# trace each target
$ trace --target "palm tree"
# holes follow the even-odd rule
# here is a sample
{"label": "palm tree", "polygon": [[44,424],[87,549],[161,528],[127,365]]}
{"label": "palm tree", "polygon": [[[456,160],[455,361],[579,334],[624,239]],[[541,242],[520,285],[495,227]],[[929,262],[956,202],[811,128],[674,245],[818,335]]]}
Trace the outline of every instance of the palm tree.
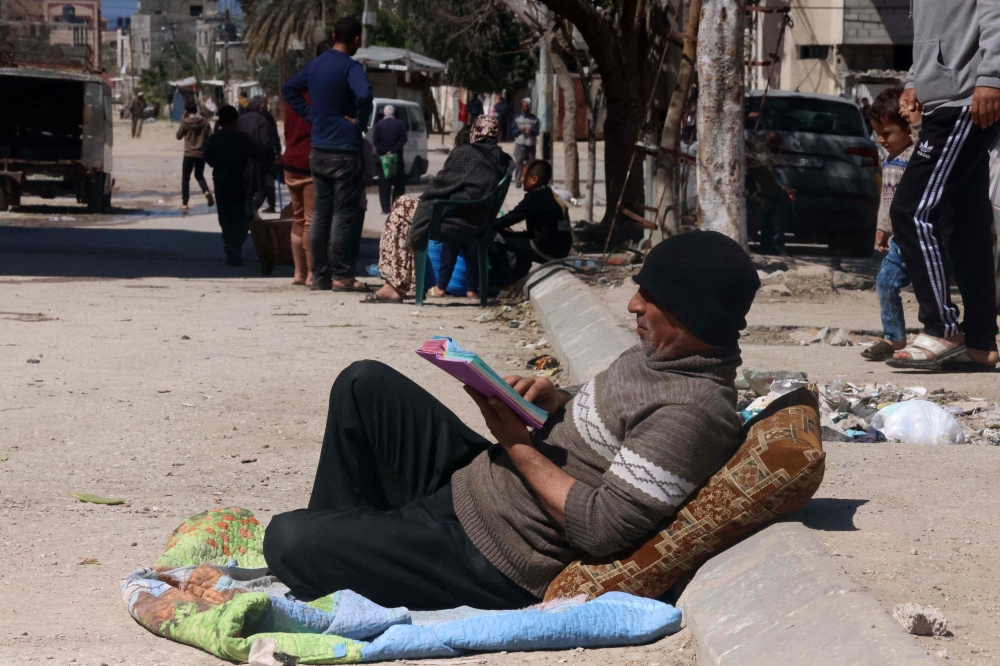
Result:
{"label": "palm tree", "polygon": [[318,29],[323,27],[324,20],[333,16],[332,6],[336,0],[240,0],[245,18],[244,38],[248,44],[248,61],[265,54],[276,62],[291,48],[292,44],[296,41],[308,46],[316,43]]}

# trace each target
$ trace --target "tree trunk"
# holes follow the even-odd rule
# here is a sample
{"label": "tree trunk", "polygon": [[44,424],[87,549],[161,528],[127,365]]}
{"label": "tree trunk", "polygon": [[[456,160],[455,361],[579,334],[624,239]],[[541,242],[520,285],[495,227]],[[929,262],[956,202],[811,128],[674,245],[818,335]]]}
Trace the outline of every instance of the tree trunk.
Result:
{"label": "tree trunk", "polygon": [[[632,85],[636,88],[628,96],[613,93],[605,84],[607,111],[604,127],[606,196],[607,202],[603,223],[610,224],[615,217],[617,205],[620,197],[624,207],[641,214],[636,205],[644,201],[643,173],[643,160],[637,156],[628,183],[625,180],[639,134],[643,113],[643,106],[638,101],[638,80]],[[623,230],[630,228],[633,232],[625,235],[629,238],[641,238],[642,234],[636,223],[622,214],[615,225]]]}
{"label": "tree trunk", "polygon": [[697,127],[698,139],[698,223],[701,228],[718,231],[732,238],[747,248],[746,212],[744,193],[745,152],[743,135],[744,113],[744,30],[745,0],[703,0],[697,59],[699,86]]}
{"label": "tree trunk", "polygon": [[567,66],[561,49],[554,35],[549,34],[549,45],[553,67],[558,85],[563,94],[563,102],[560,107],[563,113],[563,122],[562,133],[564,148],[565,188],[572,193],[573,197],[580,197],[579,170],[579,160],[576,130],[577,104],[576,91],[574,83]]}
{"label": "tree trunk", "polygon": [[596,135],[592,128],[588,132],[587,155],[587,200],[585,220],[589,223],[594,223],[594,205],[596,174],[597,144]]}
{"label": "tree trunk", "polygon": [[[657,168],[655,176],[656,191],[661,207],[657,215],[657,223],[662,239],[678,233],[680,217],[676,207],[674,180],[676,172],[674,156],[663,149],[677,150],[679,134],[683,118],[683,114],[690,90],[694,72],[694,62],[697,55],[697,41],[685,40],[682,56],[678,69],[676,85],[671,96],[660,140],[661,152],[657,161]],[[702,0],[690,0],[685,29],[686,34],[697,37],[700,21]]]}

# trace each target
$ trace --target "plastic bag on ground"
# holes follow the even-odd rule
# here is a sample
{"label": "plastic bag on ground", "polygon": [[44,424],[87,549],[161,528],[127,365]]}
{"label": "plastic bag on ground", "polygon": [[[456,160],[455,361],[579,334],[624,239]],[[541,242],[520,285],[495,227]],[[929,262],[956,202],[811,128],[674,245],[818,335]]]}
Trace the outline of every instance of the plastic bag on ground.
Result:
{"label": "plastic bag on ground", "polygon": [[936,404],[925,400],[911,400],[883,407],[872,419],[871,426],[883,432],[886,438],[913,444],[966,444],[965,436],[961,427],[951,414]]}

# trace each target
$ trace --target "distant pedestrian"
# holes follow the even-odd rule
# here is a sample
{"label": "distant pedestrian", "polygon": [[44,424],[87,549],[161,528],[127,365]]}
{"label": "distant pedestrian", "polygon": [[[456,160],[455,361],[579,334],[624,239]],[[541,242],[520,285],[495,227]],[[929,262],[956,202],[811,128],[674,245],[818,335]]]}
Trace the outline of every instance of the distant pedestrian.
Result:
{"label": "distant pedestrian", "polygon": [[[965,370],[994,371],[999,358],[997,351],[997,305],[992,231],[993,215],[989,192],[989,150],[1000,130],[1000,38],[996,32],[995,3],[985,0],[967,0],[943,3],[932,0],[915,0],[911,3],[914,29],[913,63],[900,104],[903,117],[923,106],[923,115],[919,142],[900,181],[890,209],[894,237],[911,278],[924,332],[886,363],[893,367],[941,370],[945,364],[959,362]],[[963,321],[959,322],[959,308],[951,301],[949,281],[954,275],[965,309]],[[943,259],[946,245],[954,262],[951,267]]]}
{"label": "distant pedestrian", "polygon": [[315,193],[314,184],[309,165],[309,157],[311,150],[311,125],[300,117],[286,101],[284,117],[285,150],[283,158],[284,178],[291,200],[293,220],[291,234],[291,243],[294,266],[293,284],[308,286],[312,284],[312,258],[309,242],[309,236],[315,203]]}
{"label": "distant pedestrian", "polygon": [[[375,124],[373,129],[372,142],[379,158],[392,156],[396,159],[380,160],[379,171],[379,188],[380,202],[383,214],[388,214],[392,203],[405,192],[405,179],[404,148],[407,141],[407,130],[404,122],[394,117],[395,111],[393,105],[386,105],[383,110],[383,118]],[[387,167],[392,173],[386,173]]]}
{"label": "distant pedestrian", "polygon": [[511,140],[511,107],[501,95],[497,95],[492,114],[496,119],[499,125],[500,130],[499,139],[503,143]]}
{"label": "distant pedestrian", "polygon": [[871,105],[869,99],[866,97],[862,97],[859,103],[862,111],[863,120],[867,131],[867,135],[871,136],[875,130],[874,131],[870,116],[871,110]]}
{"label": "distant pedestrian", "polygon": [[205,144],[204,152],[207,163],[212,167],[219,222],[222,232],[227,265],[242,266],[242,248],[249,230],[249,222],[255,215],[252,205],[251,187],[257,150],[255,142],[247,135],[239,130],[239,114],[235,107],[226,104],[218,113],[219,131],[215,132]]}
{"label": "distant pedestrian", "polygon": [[[372,88],[362,65],[351,58],[361,46],[361,24],[355,17],[343,17],[335,23],[333,48],[318,56],[283,86],[282,95],[301,117],[312,124],[312,152],[310,161],[315,187],[316,201],[310,237],[313,260],[313,290],[367,291],[369,287],[356,279],[356,267],[364,221],[365,195],[364,182],[365,174],[362,149],[362,129],[367,127],[373,106]],[[311,106],[303,97],[308,91],[311,97]]]}
{"label": "distant pedestrian", "polygon": [[238,95],[238,99],[237,110],[240,115],[246,112],[249,106],[249,100],[247,94],[244,90],[239,90]]}
{"label": "distant pedestrian", "polygon": [[179,140],[184,139],[184,153],[182,165],[182,182],[181,186],[182,198],[182,213],[187,214],[190,191],[190,179],[193,170],[195,178],[207,200],[209,208],[214,205],[214,198],[205,179],[204,174],[205,161],[204,156],[204,148],[205,144],[212,133],[208,120],[199,113],[196,102],[188,102],[185,107],[186,111],[175,136]]}
{"label": "distant pedestrian", "polygon": [[791,214],[791,206],[795,199],[795,190],[778,182],[774,170],[779,161],[783,143],[783,139],[780,133],[774,130],[767,132],[765,141],[751,140],[747,156],[747,167],[745,179],[745,194],[749,219],[759,220],[759,253],[786,256],[785,237],[788,220]]}
{"label": "distant pedestrian", "polygon": [[919,136],[920,114],[911,113],[909,120],[903,118],[899,111],[899,98],[903,92],[903,88],[889,88],[881,92],[869,108],[869,117],[880,144],[889,154],[882,166],[882,193],[878,212],[875,249],[880,252],[887,252],[876,280],[876,289],[879,299],[884,338],[861,353],[866,360],[884,361],[907,344],[905,318],[900,291],[911,282],[906,266],[892,237],[893,233],[889,211],[900,181],[910,160]]}
{"label": "distant pedestrian", "polygon": [[470,98],[467,104],[466,108],[468,120],[467,124],[472,127],[475,123],[476,119],[484,114],[484,107],[477,93],[470,93]]}
{"label": "distant pedestrian", "polygon": [[[498,246],[511,257],[503,256],[497,268],[499,273],[510,273],[497,280],[504,286],[513,284],[527,275],[533,263],[541,264],[568,256],[572,243],[571,228],[567,205],[551,188],[552,165],[544,160],[535,160],[525,169],[521,181],[526,195],[509,213],[497,219],[496,225],[499,230]],[[511,231],[510,226],[525,221],[527,231],[519,232]],[[509,264],[512,257],[513,267]]]}
{"label": "distant pedestrian", "polygon": [[270,114],[265,96],[254,96],[248,103],[247,111],[238,119],[239,129],[253,139],[258,149],[256,162],[254,168],[253,199],[254,212],[258,210],[265,200],[269,203],[266,212],[274,214],[276,201],[275,184],[275,165],[280,162],[281,145],[275,118]]}
{"label": "distant pedestrian", "polygon": [[145,117],[145,110],[147,103],[142,92],[138,92],[129,107],[131,123],[131,132],[132,138],[141,138],[142,128]]}
{"label": "distant pedestrian", "polygon": [[511,128],[515,134],[514,160],[516,165],[516,170],[515,174],[517,178],[515,184],[517,188],[521,187],[520,177],[526,165],[534,161],[536,157],[536,144],[540,131],[540,122],[538,118],[531,110],[531,102],[529,98],[524,98],[521,103],[521,114],[514,118]]}

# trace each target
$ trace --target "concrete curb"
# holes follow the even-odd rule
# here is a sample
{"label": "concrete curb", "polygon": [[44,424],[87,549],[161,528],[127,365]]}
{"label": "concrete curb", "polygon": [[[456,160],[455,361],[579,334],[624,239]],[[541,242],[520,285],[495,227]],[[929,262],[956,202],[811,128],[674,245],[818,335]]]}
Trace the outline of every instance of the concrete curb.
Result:
{"label": "concrete curb", "polygon": [[936,663],[880,604],[848,577],[802,524],[791,522],[772,525],[707,561],[681,595],[678,605],[698,644],[699,663],[717,666],[770,666],[777,663],[835,666],[916,666]]}
{"label": "concrete curb", "polygon": [[585,382],[604,369],[625,350],[635,344],[635,340],[621,327],[614,324],[614,319],[608,310],[583,282],[561,265],[537,272],[527,283],[525,290],[534,309],[545,329],[556,355],[568,371],[570,382],[575,384]]}
{"label": "concrete curb", "polygon": [[[698,644],[699,664],[715,666],[770,666],[777,664],[831,666],[929,666],[936,663],[870,594],[853,582],[800,522],[773,524],[704,563],[677,602]],[[599,373],[634,342],[590,289],[562,266],[537,272],[525,287],[527,295],[572,383],[582,383]]]}

